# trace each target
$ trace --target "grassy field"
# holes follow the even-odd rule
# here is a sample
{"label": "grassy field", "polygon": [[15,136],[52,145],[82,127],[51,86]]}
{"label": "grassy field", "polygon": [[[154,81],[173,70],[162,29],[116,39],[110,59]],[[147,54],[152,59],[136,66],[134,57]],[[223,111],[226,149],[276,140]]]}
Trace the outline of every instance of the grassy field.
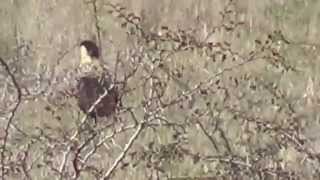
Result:
{"label": "grassy field", "polygon": [[[168,0],[102,1],[56,0],[40,1],[1,0],[0,5],[0,56],[1,60],[0,77],[0,103],[1,179],[152,179],[266,179],[320,179],[320,157],[319,92],[319,45],[318,41],[320,24],[319,12],[320,2],[313,0],[263,0],[228,1],[218,0]],[[86,39],[96,41],[101,48],[103,60],[117,80],[124,84],[122,101],[123,105],[113,117],[99,120],[96,127],[80,112],[75,99],[66,95],[65,91],[76,86],[76,71],[79,61],[78,43]]]}

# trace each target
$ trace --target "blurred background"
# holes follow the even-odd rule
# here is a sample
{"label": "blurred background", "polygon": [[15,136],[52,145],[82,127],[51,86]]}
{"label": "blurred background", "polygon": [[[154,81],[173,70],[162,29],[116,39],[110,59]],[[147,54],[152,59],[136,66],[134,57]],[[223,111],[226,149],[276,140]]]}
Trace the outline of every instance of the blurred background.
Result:
{"label": "blurred background", "polygon": [[[255,179],[318,179],[320,158],[319,93],[319,55],[320,1],[314,0],[237,0],[230,1],[220,0],[134,0],[94,1],[78,0],[1,0],[0,5],[0,56],[10,68],[22,91],[22,99],[9,127],[8,123],[18,98],[16,88],[4,67],[0,67],[0,136],[2,143],[1,177],[13,179],[101,179],[112,169],[112,179]],[[103,60],[110,68],[111,72],[127,85],[123,97],[124,110],[114,115],[122,122],[116,127],[99,129],[95,140],[90,139],[91,132],[80,131],[78,140],[74,142],[71,134],[80,127],[79,122],[81,115],[74,99],[63,93],[74,86],[74,69],[79,65],[78,44],[87,39],[95,41],[101,48]],[[126,152],[125,147],[138,128],[133,121],[146,122],[146,126]],[[73,164],[80,161],[79,169]],[[115,163],[122,153],[119,164]],[[80,148],[83,142],[86,148]]]}

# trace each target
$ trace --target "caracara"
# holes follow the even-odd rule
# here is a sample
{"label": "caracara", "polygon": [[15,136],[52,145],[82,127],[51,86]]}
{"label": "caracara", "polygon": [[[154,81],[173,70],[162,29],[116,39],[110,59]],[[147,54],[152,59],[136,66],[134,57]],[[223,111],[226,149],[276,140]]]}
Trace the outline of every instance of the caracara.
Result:
{"label": "caracara", "polygon": [[[119,94],[117,89],[114,85],[111,77],[107,71],[103,66],[100,59],[100,52],[98,47],[93,41],[85,40],[80,43],[80,65],[79,70],[80,75],[76,89],[75,93],[78,103],[80,109],[90,117],[95,120],[99,117],[107,117],[111,115],[115,112],[117,106]],[[107,95],[103,97],[99,103],[95,107],[90,113],[89,110],[94,103],[106,92],[107,90]]]}

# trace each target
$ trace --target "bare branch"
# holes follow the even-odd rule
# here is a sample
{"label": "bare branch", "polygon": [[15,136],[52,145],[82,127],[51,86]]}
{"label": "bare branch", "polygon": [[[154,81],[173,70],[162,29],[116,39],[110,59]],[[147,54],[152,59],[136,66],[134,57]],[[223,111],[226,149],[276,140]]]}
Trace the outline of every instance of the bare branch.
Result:
{"label": "bare branch", "polygon": [[115,170],[119,164],[125,157],[127,153],[130,149],[137,138],[144,128],[145,123],[140,123],[138,126],[138,127],[135,132],[131,137],[128,142],[125,146],[122,152],[117,158],[113,164],[107,171],[103,176],[103,177],[100,179],[105,180],[109,179],[111,175]]}
{"label": "bare branch", "polygon": [[3,66],[5,70],[11,79],[17,92],[17,101],[12,111],[5,128],[5,134],[3,139],[3,143],[1,149],[1,178],[4,179],[5,179],[5,162],[6,154],[5,156],[6,151],[6,147],[9,134],[9,129],[11,125],[12,124],[16,114],[16,112],[21,102],[22,96],[21,90],[19,85],[14,75],[11,71],[7,63],[0,57],[0,62],[1,66]]}

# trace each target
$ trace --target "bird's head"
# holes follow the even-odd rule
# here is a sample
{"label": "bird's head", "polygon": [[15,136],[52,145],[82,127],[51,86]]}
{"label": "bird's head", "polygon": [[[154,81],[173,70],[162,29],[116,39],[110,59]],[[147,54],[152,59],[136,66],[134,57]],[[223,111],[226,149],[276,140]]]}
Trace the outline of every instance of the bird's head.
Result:
{"label": "bird's head", "polygon": [[99,49],[96,44],[93,41],[87,40],[80,42],[80,67],[83,66],[89,65],[95,62],[95,61],[99,61],[100,54]]}

